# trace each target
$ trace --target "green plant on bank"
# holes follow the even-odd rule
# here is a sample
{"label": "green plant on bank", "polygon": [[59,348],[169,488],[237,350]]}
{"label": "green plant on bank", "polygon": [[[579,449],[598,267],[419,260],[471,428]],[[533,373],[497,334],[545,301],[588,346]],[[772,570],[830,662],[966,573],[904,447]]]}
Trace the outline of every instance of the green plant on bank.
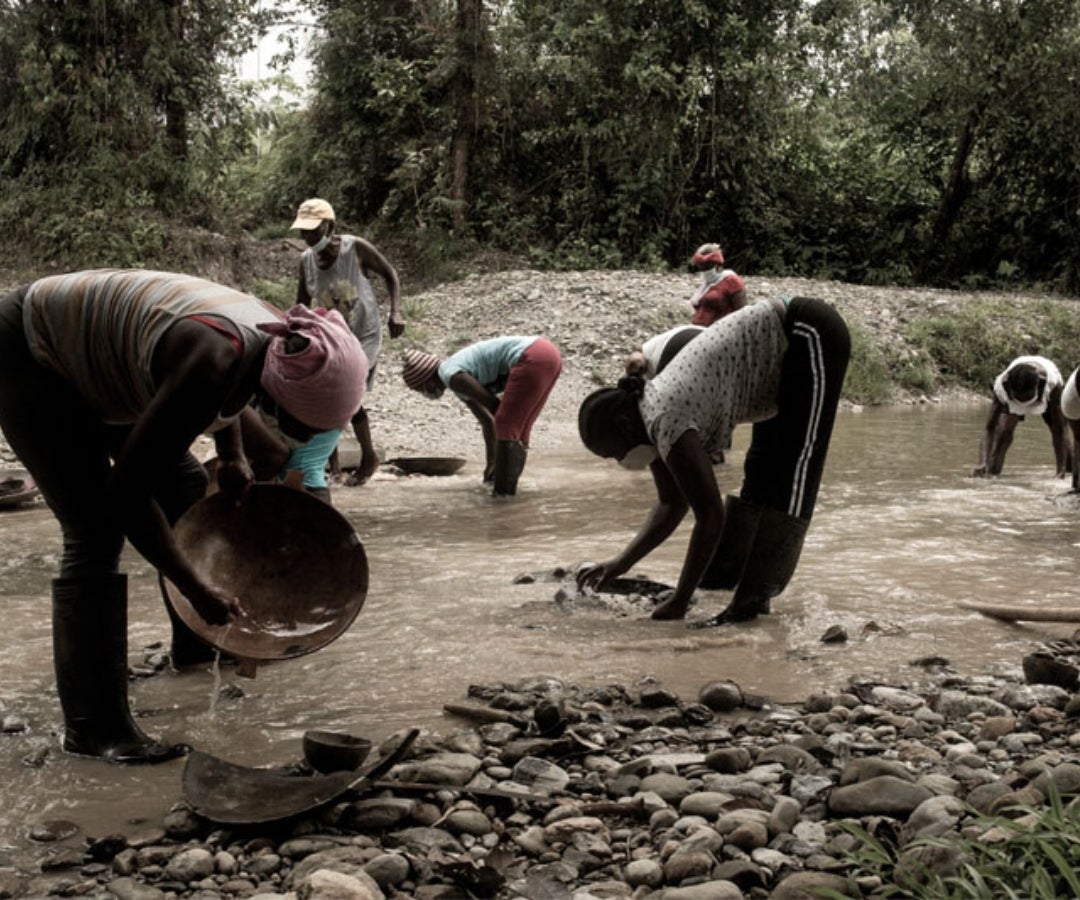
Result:
{"label": "green plant on bank", "polygon": [[897,364],[895,368],[897,382],[901,388],[908,392],[928,394],[934,392],[937,386],[937,376],[932,363],[923,352],[916,352]]}
{"label": "green plant on bank", "polygon": [[423,321],[426,316],[426,301],[414,296],[406,296],[401,298],[401,303],[402,313],[407,323],[419,322]]}
{"label": "green plant on bank", "polygon": [[[998,900],[1055,900],[1080,897],[1080,807],[1075,798],[1066,805],[1050,780],[1045,807],[1015,806],[1006,811],[1013,817],[976,815],[965,824],[965,833],[977,836],[917,840],[901,849],[885,845],[856,824],[840,823],[841,827],[860,840],[861,847],[852,855],[854,869],[848,874],[851,881],[866,877],[880,878],[882,885],[873,896],[883,898],[903,897],[918,900]],[[824,889],[817,896],[831,900],[840,900],[847,895]],[[919,860],[936,859],[933,867]]]}
{"label": "green plant on bank", "polygon": [[892,390],[892,381],[885,357],[881,350],[874,345],[865,329],[857,325],[850,325],[851,355],[844,383],[843,396],[853,402],[868,405],[881,404],[890,401]]}
{"label": "green plant on bank", "polygon": [[984,391],[1016,356],[1035,354],[1045,356],[1055,362],[1066,375],[1080,360],[1080,318],[1069,308],[1043,300],[1000,298],[978,298],[950,307],[947,314],[918,318],[908,326],[908,338],[917,351],[926,355],[947,382]]}
{"label": "green plant on bank", "polygon": [[280,281],[276,281],[265,279],[256,279],[247,291],[280,310],[285,311],[292,307],[296,300],[296,284],[294,279],[287,279]]}

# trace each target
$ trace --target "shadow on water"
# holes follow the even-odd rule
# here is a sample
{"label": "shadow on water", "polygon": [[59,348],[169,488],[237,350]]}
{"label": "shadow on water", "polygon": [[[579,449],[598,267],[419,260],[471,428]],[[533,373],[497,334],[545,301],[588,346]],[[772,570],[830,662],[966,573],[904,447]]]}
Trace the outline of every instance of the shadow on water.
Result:
{"label": "shadow on water", "polygon": [[[302,733],[309,728],[347,729],[378,739],[414,723],[450,732],[461,723],[442,717],[442,704],[463,701],[469,685],[542,674],[585,683],[628,682],[652,675],[689,701],[706,680],[728,678],[777,701],[797,700],[860,673],[899,683],[919,678],[913,660],[939,655],[969,674],[999,665],[1013,670],[1036,641],[1071,634],[1071,626],[1015,627],[985,619],[959,606],[962,600],[1064,605],[1080,601],[1074,586],[1080,558],[1080,507],[1053,473],[1049,436],[1039,420],[1022,424],[1000,480],[971,479],[985,409],[969,406],[877,409],[840,415],[816,515],[796,578],[765,620],[728,629],[691,631],[681,623],[653,623],[630,606],[554,601],[560,585],[549,580],[514,585],[514,577],[610,557],[635,533],[653,497],[648,473],[628,473],[590,456],[569,438],[536,446],[515,499],[493,500],[481,486],[477,460],[452,478],[380,477],[361,489],[336,489],[335,505],[351,519],[368,552],[372,577],[366,605],[350,630],[336,642],[309,656],[261,668],[253,681],[223,670],[222,680],[242,688],[243,697],[210,703],[215,681],[212,672],[161,675],[133,683],[132,694],[148,731],[180,738],[226,759],[249,765],[283,764],[300,758]],[[83,829],[75,841],[131,828],[130,820],[156,821],[180,795],[181,761],[153,769],[119,769],[49,751],[41,768],[25,766],[22,760],[56,746],[57,708],[51,664],[48,584],[56,569],[58,532],[47,509],[37,507],[0,514],[6,635],[0,681],[1,715],[19,714],[31,730],[0,739],[0,866],[27,852],[26,828],[45,819],[72,819]],[[166,619],[151,568],[129,553],[131,657],[166,634]],[[678,576],[690,522],[632,573],[672,584]],[[723,490],[737,490],[748,431],[744,427],[718,476]],[[717,611],[728,599],[724,592],[702,592],[691,618]],[[820,637],[831,625],[843,625],[851,638],[843,645],[822,644]]]}

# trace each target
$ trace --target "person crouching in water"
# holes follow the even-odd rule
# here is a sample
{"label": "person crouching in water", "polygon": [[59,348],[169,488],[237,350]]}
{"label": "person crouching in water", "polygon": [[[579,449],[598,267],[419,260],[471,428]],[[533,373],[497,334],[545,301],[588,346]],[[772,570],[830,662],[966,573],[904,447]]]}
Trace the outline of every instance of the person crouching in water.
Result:
{"label": "person crouching in water", "polygon": [[[41,278],[0,298],[0,428],[59,521],[63,543],[59,574],[52,583],[52,633],[57,690],[64,721],[63,750],[116,763],[160,763],[184,754],[188,745],[163,743],[145,734],[133,719],[128,698],[127,631],[127,581],[119,566],[125,539],[182,592],[207,623],[225,625],[242,613],[238,599],[207,579],[179,549],[169,524],[205,493],[209,477],[189,448],[202,432],[212,433],[218,451],[218,487],[239,498],[253,480],[242,442],[238,418],[251,400],[266,419],[298,441],[346,424],[362,403],[367,364],[361,346],[338,313],[297,308],[284,315],[254,297],[203,279],[172,273],[137,270],[95,270]],[[174,618],[173,653],[189,645],[195,634]]]}
{"label": "person crouching in water", "polygon": [[1013,441],[1016,425],[1029,415],[1042,417],[1050,431],[1056,466],[1056,476],[1060,478],[1074,470],[1073,449],[1070,440],[1070,426],[1063,411],[1062,396],[1064,383],[1058,367],[1050,360],[1041,356],[1022,356],[1014,359],[996,378],[992,387],[992,403],[980,442],[979,464],[973,471],[973,477],[999,476],[1002,472],[1005,456]]}
{"label": "person crouching in water", "polygon": [[493,483],[493,495],[514,495],[526,461],[532,427],[542,410],[562,368],[561,355],[553,343],[539,336],[506,336],[480,341],[462,349],[444,361],[434,355],[413,349],[406,351],[403,361],[403,377],[407,386],[433,399],[440,398],[447,386],[465,403],[479,421],[485,441],[484,483]]}
{"label": "person crouching in water", "polygon": [[[578,586],[596,589],[624,573],[668,538],[691,508],[695,521],[682,570],[673,594],[653,611],[653,619],[682,619],[697,587],[736,589],[728,608],[701,625],[743,621],[769,611],[770,599],[782,592],[793,575],[815,504],[850,352],[850,337],[844,321],[834,309],[818,299],[796,298],[755,303],[721,319],[683,348],[659,375],[647,382],[639,376],[625,376],[616,387],[599,390],[586,397],[579,410],[579,431],[585,447],[601,457],[616,459],[624,468],[650,468],[658,498],[643,527],[622,552],[606,562],[582,566],[577,575]],[[754,422],[752,441],[745,458],[742,491],[723,502],[709,454],[727,445],[735,425]]]}

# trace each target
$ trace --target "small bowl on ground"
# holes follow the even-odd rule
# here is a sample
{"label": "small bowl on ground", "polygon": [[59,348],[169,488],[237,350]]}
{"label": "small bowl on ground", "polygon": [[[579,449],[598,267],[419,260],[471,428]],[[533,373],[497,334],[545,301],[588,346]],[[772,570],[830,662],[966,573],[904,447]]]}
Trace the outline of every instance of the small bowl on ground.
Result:
{"label": "small bowl on ground", "polygon": [[313,769],[323,774],[330,774],[340,771],[351,771],[361,767],[371,750],[372,742],[365,738],[342,732],[323,730],[310,730],[304,733],[302,742],[304,758]]}

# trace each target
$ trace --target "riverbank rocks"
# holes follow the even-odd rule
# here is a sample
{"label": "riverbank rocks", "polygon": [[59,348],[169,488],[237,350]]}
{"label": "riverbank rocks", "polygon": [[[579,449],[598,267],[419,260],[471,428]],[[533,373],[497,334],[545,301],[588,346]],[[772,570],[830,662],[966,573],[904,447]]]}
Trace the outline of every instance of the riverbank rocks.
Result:
{"label": "riverbank rocks", "polygon": [[[479,727],[423,735],[374,791],[343,794],[327,807],[290,821],[241,831],[217,826],[177,803],[159,825],[146,822],[130,833],[95,837],[73,834],[56,819],[27,824],[27,833],[42,843],[41,877],[5,889],[7,896],[83,895],[145,900],[265,897],[318,900],[404,898],[451,900],[468,897],[586,900],[684,900],[808,898],[823,890],[847,897],[854,884],[866,896],[883,886],[871,876],[850,879],[862,832],[889,836],[914,872],[927,853],[905,846],[915,838],[996,840],[1006,833],[979,815],[1026,817],[1053,795],[1080,796],[1080,724],[1063,712],[1072,699],[1062,686],[1029,682],[1026,675],[962,678],[942,667],[919,668],[920,684],[887,685],[856,679],[847,689],[811,697],[803,704],[745,703],[744,691],[734,681],[710,681],[690,704],[655,682],[587,688],[544,677],[469,688]],[[957,860],[946,852],[928,863],[943,872]],[[499,722],[496,710],[512,710],[519,723]],[[680,714],[695,705],[708,714],[689,717]]]}

